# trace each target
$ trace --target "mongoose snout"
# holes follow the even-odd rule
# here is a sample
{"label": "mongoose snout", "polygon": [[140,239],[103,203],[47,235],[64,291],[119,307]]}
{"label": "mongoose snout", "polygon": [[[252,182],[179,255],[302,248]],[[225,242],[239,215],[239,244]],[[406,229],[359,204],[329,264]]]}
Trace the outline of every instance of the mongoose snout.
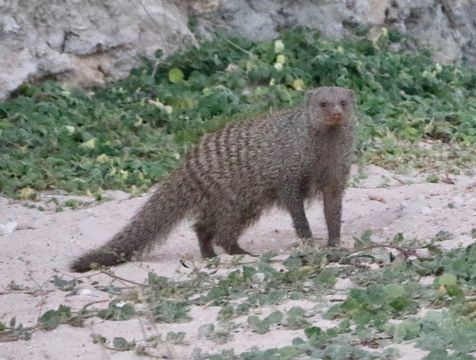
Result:
{"label": "mongoose snout", "polygon": [[327,125],[335,126],[340,125],[347,119],[346,112],[348,111],[348,107],[353,105],[349,99],[345,99],[335,99],[331,101],[323,101],[319,104],[322,118]]}

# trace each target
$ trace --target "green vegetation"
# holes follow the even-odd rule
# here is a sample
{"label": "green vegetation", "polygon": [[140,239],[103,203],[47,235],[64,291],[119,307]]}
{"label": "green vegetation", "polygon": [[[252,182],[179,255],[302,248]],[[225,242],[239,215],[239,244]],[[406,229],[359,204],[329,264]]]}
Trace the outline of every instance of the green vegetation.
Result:
{"label": "green vegetation", "polygon": [[[153,59],[145,60],[144,65],[132,71],[126,79],[90,91],[68,90],[50,82],[38,86],[24,85],[17,92],[16,96],[0,105],[0,193],[23,198],[33,198],[35,190],[60,189],[75,193],[100,193],[101,189],[144,190],[177,165],[187,148],[205,132],[216,129],[232,119],[241,118],[280,107],[291,106],[300,100],[305,89],[316,86],[336,84],[354,89],[358,95],[362,115],[359,128],[358,152],[361,160],[390,167],[403,166],[454,172],[475,161],[474,150],[467,145],[476,143],[476,71],[462,67],[444,66],[432,62],[428,53],[390,52],[388,46],[399,37],[383,34],[375,44],[367,40],[349,41],[324,41],[314,32],[302,28],[282,34],[279,40],[257,43],[241,38],[220,36],[171,56],[159,64]],[[437,144],[437,149],[415,146],[422,140],[438,140],[448,145]]]}
{"label": "green vegetation", "polygon": [[[133,351],[144,356],[164,347],[160,344],[188,345],[199,339],[195,346],[213,350],[211,344],[229,345],[221,349],[234,349],[234,342],[245,332],[253,332],[255,337],[273,336],[283,330],[294,331],[293,335],[279,347],[260,349],[247,346],[245,352],[236,353],[232,350],[202,352],[195,348],[193,358],[222,360],[249,359],[255,360],[309,358],[332,359],[399,359],[398,351],[393,346],[404,342],[429,352],[425,359],[474,359],[476,331],[476,244],[446,252],[433,251],[433,256],[416,256],[416,250],[426,246],[398,235],[390,244],[368,242],[360,250],[300,248],[285,259],[277,259],[275,254],[267,253],[251,263],[242,264],[242,257],[236,257],[227,263],[215,258],[202,268],[190,269],[186,278],[174,280],[149,272],[146,283],[133,282],[104,270],[90,275],[88,279],[82,278],[98,291],[109,293],[113,285],[115,294],[111,299],[90,302],[77,310],[64,305],[45,311],[39,318],[36,326],[24,327],[14,319],[0,324],[0,340],[11,341],[31,338],[36,330],[51,331],[60,326],[84,326],[90,318],[99,317],[106,321],[126,321],[132,319],[146,319],[160,323],[159,332],[143,341],[141,333],[128,333],[129,339],[118,337],[109,340],[96,333],[92,340],[110,350]],[[81,283],[75,280],[66,280],[57,276],[50,282],[60,291],[67,291],[69,296],[76,294]],[[217,307],[217,315],[198,319],[188,314],[193,307],[196,315],[210,307]],[[102,287],[96,279],[97,274],[110,276],[110,287]],[[337,279],[349,281],[349,287],[345,289],[334,286]],[[173,333],[164,326],[168,323],[174,323]],[[299,307],[294,300],[304,300]],[[219,275],[215,270],[218,265],[222,271]],[[100,308],[89,308],[96,303]]]}

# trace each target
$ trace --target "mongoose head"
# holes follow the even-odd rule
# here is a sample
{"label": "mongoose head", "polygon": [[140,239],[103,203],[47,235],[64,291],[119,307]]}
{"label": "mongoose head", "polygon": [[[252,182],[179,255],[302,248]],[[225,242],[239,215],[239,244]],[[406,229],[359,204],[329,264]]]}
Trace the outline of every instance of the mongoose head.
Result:
{"label": "mongoose head", "polygon": [[311,90],[306,93],[305,107],[313,126],[318,127],[324,126],[333,128],[348,125],[353,121],[353,114],[355,103],[355,96],[351,90],[340,87],[321,87]]}

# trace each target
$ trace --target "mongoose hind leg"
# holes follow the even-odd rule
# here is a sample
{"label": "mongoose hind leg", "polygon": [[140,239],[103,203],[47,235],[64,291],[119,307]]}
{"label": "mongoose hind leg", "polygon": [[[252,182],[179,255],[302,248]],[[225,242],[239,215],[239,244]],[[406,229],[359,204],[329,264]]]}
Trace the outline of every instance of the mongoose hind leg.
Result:
{"label": "mongoose hind leg", "polygon": [[246,228],[259,218],[261,211],[260,207],[250,206],[246,206],[246,208],[229,209],[228,212],[224,213],[218,223],[218,227],[215,239],[215,243],[223,248],[227,253],[231,255],[246,254],[252,256],[257,256],[250,253],[239,246],[238,241],[240,236]]}
{"label": "mongoose hind leg", "polygon": [[253,256],[254,255],[240,247],[237,242],[231,243],[228,242],[223,246],[226,252],[230,255],[240,255],[240,254]]}
{"label": "mongoose hind leg", "polygon": [[220,226],[220,227],[215,238],[215,244],[221,246],[229,255],[247,254],[252,255],[238,245],[238,240],[241,234],[246,227],[246,224],[237,222],[233,224],[227,222],[226,225]]}
{"label": "mongoose hind leg", "polygon": [[196,233],[198,240],[201,253],[203,258],[211,258],[217,256],[213,248],[213,240],[215,233],[215,221],[210,219],[210,217],[202,213],[194,225],[194,229]]}

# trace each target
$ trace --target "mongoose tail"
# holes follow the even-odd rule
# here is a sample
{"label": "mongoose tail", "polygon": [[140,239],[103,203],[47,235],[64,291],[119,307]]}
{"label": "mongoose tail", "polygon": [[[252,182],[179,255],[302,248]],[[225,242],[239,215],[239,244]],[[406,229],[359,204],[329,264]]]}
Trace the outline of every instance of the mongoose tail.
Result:
{"label": "mongoose tail", "polygon": [[186,186],[186,180],[181,172],[177,171],[164,182],[160,186],[136,214],[130,223],[126,226],[104,245],[95,250],[91,250],[75,260],[70,267],[73,272],[86,272],[97,266],[111,266],[130,261],[136,254],[140,254],[152,246],[153,242],[162,243],[176,224],[194,207],[199,197]]}

